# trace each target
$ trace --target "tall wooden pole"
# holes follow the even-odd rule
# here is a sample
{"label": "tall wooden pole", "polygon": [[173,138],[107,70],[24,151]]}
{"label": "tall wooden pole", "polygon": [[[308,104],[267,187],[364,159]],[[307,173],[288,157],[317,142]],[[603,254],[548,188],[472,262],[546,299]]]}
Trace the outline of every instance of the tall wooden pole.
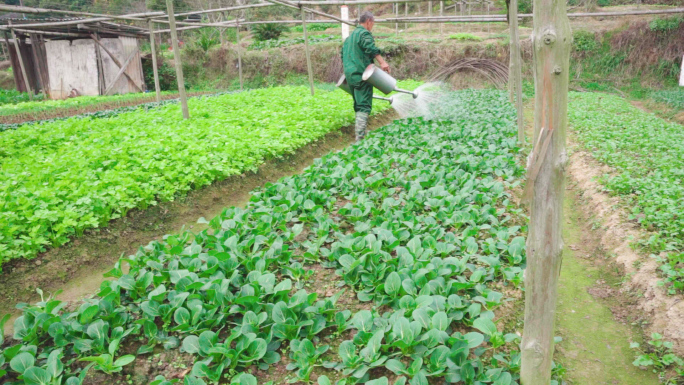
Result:
{"label": "tall wooden pole", "polygon": [[154,79],[155,86],[156,100],[159,103],[161,100],[159,79],[157,63],[156,40],[153,32],[154,28],[154,24],[152,20],[149,20],[150,40],[152,55],[152,59]]}
{"label": "tall wooden pole", "polygon": [[567,15],[565,0],[534,0],[534,27],[532,37],[534,57],[535,91],[535,145],[528,173],[528,183],[533,182],[530,222],[527,243],[527,268],[525,274],[525,315],[522,345],[521,385],[549,384],[551,375],[552,358],[554,350],[554,327],[557,293],[557,287],[562,255],[562,240],[561,235],[563,215],[564,176],[567,159],[566,148],[567,107],[569,72],[569,58],[572,40],[572,35]]}
{"label": "tall wooden pole", "polygon": [[510,47],[509,48],[510,53],[509,76],[509,96],[511,100],[515,102],[518,118],[518,141],[520,146],[524,146],[524,131],[523,110],[521,90],[522,86],[520,42],[519,41],[518,15],[517,8],[517,0],[510,0],[509,9]]}
{"label": "tall wooden pole", "polygon": [[[399,3],[395,3],[395,15],[397,19],[399,16]],[[395,22],[395,36],[398,37],[398,22]]]}
{"label": "tall wooden pole", "polygon": [[176,71],[179,94],[183,117],[185,119],[189,119],[189,113],[185,88],[180,51],[179,47],[174,14],[173,0],[166,0],[167,9],[168,15],[172,15],[169,18],[170,33],[172,41],[172,45],[174,54],[174,60]]}
{"label": "tall wooden pole", "polygon": [[[432,15],[432,1],[429,1],[428,4],[428,16],[431,17]],[[429,33],[431,36],[432,32],[432,23],[430,23],[429,26]]]}
{"label": "tall wooden pole", "polygon": [[[408,7],[409,7],[408,3],[404,3],[405,7],[405,15],[407,18],[408,14]],[[406,22],[404,26],[406,32],[407,28],[408,30],[407,24]]]}
{"label": "tall wooden pole", "polygon": [[237,22],[236,31],[236,43],[237,47],[236,47],[238,55],[238,69],[239,73],[240,89],[242,92],[243,88],[243,80],[242,61],[241,50],[240,35],[240,31],[239,22]]}
{"label": "tall wooden pole", "polygon": [[14,42],[14,46],[20,66],[21,71],[24,81],[25,86],[29,95],[30,100],[33,100],[33,92],[30,85],[22,55],[20,50],[17,37],[13,29],[10,29],[11,35]]}
{"label": "tall wooden pole", "polygon": [[314,94],[314,86],[313,73],[310,52],[308,41],[308,36],[306,22],[306,14],[304,8],[302,8],[301,11],[302,22],[304,39],[305,46],[305,50],[307,62],[307,68],[309,80],[310,89],[312,97]]}
{"label": "tall wooden pole", "polygon": [[[444,16],[444,1],[442,0],[440,2],[440,7],[439,16],[442,17]],[[439,34],[442,35],[443,35],[443,23],[439,23]]]}

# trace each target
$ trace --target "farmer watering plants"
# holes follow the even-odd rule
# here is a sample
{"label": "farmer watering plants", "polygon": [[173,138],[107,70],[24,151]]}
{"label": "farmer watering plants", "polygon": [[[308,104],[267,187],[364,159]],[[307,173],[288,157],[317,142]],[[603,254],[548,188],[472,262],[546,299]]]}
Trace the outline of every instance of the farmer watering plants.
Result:
{"label": "farmer watering plants", "polygon": [[343,43],[341,54],[345,77],[350,88],[354,103],[354,110],[356,114],[356,124],[355,128],[356,140],[359,141],[365,137],[368,118],[372,108],[373,87],[370,83],[363,81],[362,76],[367,67],[376,59],[381,69],[390,73],[390,68],[380,54],[380,50],[376,47],[371,31],[374,25],[374,15],[370,12],[366,11],[361,14],[359,21],[360,23],[357,27]]}

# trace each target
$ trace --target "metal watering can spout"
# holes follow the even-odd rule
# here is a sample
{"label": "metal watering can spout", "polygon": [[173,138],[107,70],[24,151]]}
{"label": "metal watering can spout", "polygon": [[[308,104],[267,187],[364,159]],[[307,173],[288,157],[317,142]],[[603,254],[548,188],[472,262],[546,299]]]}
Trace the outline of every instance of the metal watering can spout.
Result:
{"label": "metal watering can spout", "polygon": [[[345,75],[343,74],[339,80],[336,86],[343,90],[351,95],[353,95],[349,86],[346,81]],[[385,98],[386,97],[375,96],[375,94],[372,98],[386,101],[392,104],[393,100],[393,97]]]}
{"label": "metal watering can spout", "polygon": [[415,99],[418,97],[418,93],[397,88],[397,80],[373,64],[370,64],[363,73],[362,80],[366,81],[385,94],[388,94],[394,91],[409,94]]}

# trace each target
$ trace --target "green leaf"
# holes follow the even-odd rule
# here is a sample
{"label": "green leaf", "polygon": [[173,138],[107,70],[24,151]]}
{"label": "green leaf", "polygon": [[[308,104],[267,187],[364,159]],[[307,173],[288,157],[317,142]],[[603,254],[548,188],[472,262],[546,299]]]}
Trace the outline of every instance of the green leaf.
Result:
{"label": "green leaf", "polygon": [[446,331],[447,327],[449,326],[449,322],[447,314],[443,312],[438,312],[433,316],[432,321],[432,326],[442,331]]}
{"label": "green leaf", "polygon": [[186,337],[183,341],[182,346],[183,351],[190,354],[198,354],[200,351],[199,337],[192,335]]}
{"label": "green leaf", "polygon": [[29,368],[24,372],[23,377],[26,385],[50,385],[51,381],[51,378],[47,371],[41,368],[33,366]]}
{"label": "green leaf", "polygon": [[366,385],[388,385],[389,383],[388,378],[383,376],[381,378],[373,380],[366,382]]}
{"label": "green leaf", "polygon": [[480,317],[473,322],[473,327],[477,329],[486,335],[491,336],[498,332],[495,324],[488,318]]}
{"label": "green leaf", "polygon": [[133,355],[126,355],[117,359],[114,363],[115,366],[122,367],[129,364],[135,360],[135,356]]}
{"label": "green leaf", "polygon": [[20,353],[10,360],[10,367],[16,372],[20,374],[24,374],[27,369],[34,366],[35,362],[34,356],[29,353],[23,352]]}
{"label": "green leaf", "polygon": [[322,375],[318,377],[317,381],[318,385],[332,385],[330,380],[329,379],[326,375]]}
{"label": "green leaf", "polygon": [[398,294],[401,287],[401,280],[399,276],[396,272],[390,273],[385,282],[385,286],[384,286],[386,294],[392,297],[396,297]]}

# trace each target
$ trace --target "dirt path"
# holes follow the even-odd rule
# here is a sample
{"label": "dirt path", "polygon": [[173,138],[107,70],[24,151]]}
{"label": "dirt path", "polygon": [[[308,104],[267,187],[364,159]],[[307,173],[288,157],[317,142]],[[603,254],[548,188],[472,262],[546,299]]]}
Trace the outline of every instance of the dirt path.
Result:
{"label": "dirt path", "polygon": [[[167,202],[145,210],[134,210],[127,217],[111,222],[108,227],[89,231],[81,238],[75,240],[62,247],[44,253],[34,260],[16,260],[3,266],[3,272],[0,276],[0,315],[9,313],[16,317],[20,313],[14,308],[18,302],[35,302],[41,299],[34,290],[39,287],[47,294],[62,291],[57,297],[64,301],[75,301],[97,292],[103,279],[102,275],[111,269],[114,263],[123,255],[133,254],[139,248],[167,234],[188,230],[195,232],[201,231],[206,225],[196,224],[200,216],[210,219],[217,215],[226,207],[232,206],[243,207],[249,200],[249,192],[267,183],[300,172],[326,153],[344,148],[354,141],[353,127],[345,127],[301,148],[292,155],[270,160],[263,164],[256,173],[247,173],[229,178],[188,194],[185,198],[172,202]],[[390,123],[397,116],[392,112],[388,112],[379,117],[370,118],[369,126],[371,130]],[[12,320],[4,331],[11,333]]]}
{"label": "dirt path", "polygon": [[612,257],[602,249],[597,231],[600,225],[580,196],[581,190],[571,181],[566,191],[564,214],[566,220],[563,233],[565,243],[559,288],[559,294],[556,323],[557,334],[564,339],[557,347],[556,359],[568,369],[566,378],[570,384],[587,385],[617,384],[626,385],[647,385],[659,383],[656,375],[633,366],[634,351],[629,348],[630,341],[640,341],[641,335],[640,330],[629,325],[627,315],[632,306],[628,299],[619,290],[621,275]]}

